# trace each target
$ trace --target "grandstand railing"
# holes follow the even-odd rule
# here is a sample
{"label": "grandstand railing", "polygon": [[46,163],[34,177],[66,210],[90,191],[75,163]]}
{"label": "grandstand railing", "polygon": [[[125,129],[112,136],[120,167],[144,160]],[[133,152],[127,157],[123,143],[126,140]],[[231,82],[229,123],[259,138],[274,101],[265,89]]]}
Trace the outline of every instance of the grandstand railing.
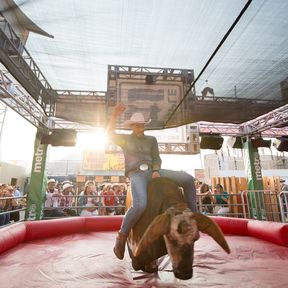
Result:
{"label": "grandstand railing", "polygon": [[[228,203],[224,205],[216,204],[212,202],[209,204],[203,204],[202,201],[206,195],[197,194],[197,203],[198,211],[210,216],[221,216],[262,220],[288,223],[288,191],[283,191],[279,193],[269,190],[248,190],[235,194],[228,194]],[[79,197],[87,197],[98,199],[98,204],[91,207],[97,209],[99,211],[106,208],[121,209],[123,215],[127,209],[126,200],[127,195],[63,195],[53,197],[66,198],[73,198],[74,200],[71,206],[45,207],[44,211],[55,209],[62,210],[69,208],[75,211],[75,216],[79,216],[82,210],[90,207],[85,205],[79,205]],[[20,196],[18,197],[0,197],[0,200],[4,200],[15,199],[20,205],[15,209],[6,211],[3,209],[0,210],[0,216],[3,215],[18,212],[22,214],[20,221],[24,221],[24,214],[26,210],[26,196]],[[122,198],[122,204],[116,204],[112,206],[105,206],[103,199],[106,197]],[[219,213],[219,208],[226,208],[224,213]],[[60,217],[44,217],[44,219],[58,218]],[[101,216],[108,215],[104,213],[97,213]],[[213,193],[210,197],[214,196]]]}

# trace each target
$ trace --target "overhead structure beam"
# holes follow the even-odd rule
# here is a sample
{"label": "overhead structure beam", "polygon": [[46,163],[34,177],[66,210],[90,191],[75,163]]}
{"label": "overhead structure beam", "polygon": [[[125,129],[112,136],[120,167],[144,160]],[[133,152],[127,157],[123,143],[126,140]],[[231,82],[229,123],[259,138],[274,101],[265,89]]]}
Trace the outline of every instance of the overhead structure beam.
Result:
{"label": "overhead structure beam", "polygon": [[247,122],[258,117],[284,105],[286,103],[282,100],[253,99],[249,98],[237,98],[233,97],[195,96],[191,101],[189,106],[189,110],[188,117],[189,123],[202,121],[224,123],[231,123],[240,124],[244,123],[243,126]]}
{"label": "overhead structure beam", "polygon": [[16,82],[7,70],[4,70],[2,65],[0,63],[0,100],[13,110],[16,112],[29,122],[36,127],[43,126],[48,128],[49,122],[49,117],[45,114],[43,110],[40,106],[27,92],[23,87]]}
{"label": "overhead structure beam", "polygon": [[[0,100],[36,127],[41,125],[47,128],[75,129],[78,131],[93,131],[95,128],[89,125],[68,121],[60,118],[48,117],[43,111],[39,105],[13,77],[4,67],[0,65]],[[288,121],[288,105],[284,106],[253,120],[240,125],[225,123],[199,122],[199,132],[202,133],[219,134],[229,136],[243,136],[262,132],[261,133],[263,137],[276,137],[286,135],[288,135],[288,128],[274,128],[282,125]],[[57,101],[63,104],[77,101],[88,104],[101,104],[105,103],[105,92],[101,91],[87,91],[65,90],[57,90]],[[182,144],[174,143],[169,149],[176,152],[185,150],[186,145]],[[14,92],[11,94],[11,87],[13,87]]]}
{"label": "overhead structure beam", "polygon": [[[287,135],[287,128],[283,128],[288,125],[288,104],[285,105],[266,114],[258,117],[255,119],[247,122],[241,125],[240,126],[240,133],[243,134],[247,135],[260,133],[263,135],[267,134],[268,132],[272,130],[275,134],[279,134],[275,136]],[[278,133],[275,132],[277,131]]]}
{"label": "overhead structure beam", "polygon": [[[249,129],[245,128],[244,129],[247,129],[247,132],[244,132],[242,126],[237,125],[233,124],[218,123],[204,122],[198,122],[200,134],[220,134],[224,136],[246,136],[258,134],[260,133],[257,129],[248,131],[248,130]],[[284,128],[272,128],[265,130],[262,131],[261,134],[263,137],[272,138],[282,136],[288,136],[288,128],[286,127]]]}
{"label": "overhead structure beam", "polygon": [[190,148],[189,143],[158,143],[159,153],[162,154],[188,154],[190,155],[195,153],[192,153]]}
{"label": "overhead structure beam", "polygon": [[47,116],[53,116],[55,108],[55,100],[57,95],[48,82],[31,56],[19,38],[0,11],[0,60],[13,76],[27,91],[37,102],[40,105]]}

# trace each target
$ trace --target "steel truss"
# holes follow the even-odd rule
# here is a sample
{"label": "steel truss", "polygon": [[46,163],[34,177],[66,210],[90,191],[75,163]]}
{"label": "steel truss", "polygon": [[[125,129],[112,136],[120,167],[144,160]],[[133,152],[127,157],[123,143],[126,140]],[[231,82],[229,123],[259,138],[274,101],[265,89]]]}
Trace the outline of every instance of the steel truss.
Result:
{"label": "steel truss", "polygon": [[[0,100],[13,110],[16,112],[29,122],[36,127],[43,126],[48,128],[49,119],[40,106],[27,92],[22,86],[15,81],[8,71],[0,69]],[[0,63],[0,68],[2,68],[1,65]]]}
{"label": "steel truss", "polygon": [[57,95],[48,82],[18,36],[2,14],[0,13],[0,60],[13,76],[28,92],[37,102],[40,105],[47,116],[51,116],[54,114],[55,104],[55,100]]}
{"label": "steel truss", "polygon": [[[288,135],[287,130],[288,129],[283,127],[287,126],[288,120],[288,104],[284,105],[286,106],[281,107],[270,112],[265,115],[260,116],[253,120],[249,121],[244,124],[240,126],[240,131],[244,134],[253,134],[260,133],[263,135],[267,134],[267,131],[274,131],[277,135],[275,136]],[[274,127],[278,127],[279,128],[274,128]],[[276,133],[277,130],[278,133]]]}
{"label": "steel truss", "polygon": [[[108,65],[108,81],[107,102],[108,106],[114,106],[117,98],[117,79],[144,80],[150,77],[153,82],[159,81],[163,81],[178,82],[183,83],[183,90],[184,94],[187,92],[191,85],[194,80],[194,69],[186,69],[164,68],[133,66]],[[189,95],[191,97],[195,95],[195,89],[193,88]]]}
{"label": "steel truss", "polygon": [[157,77],[157,80],[166,80],[183,82],[183,79],[187,79],[187,82],[192,83],[194,79],[194,69],[184,69],[162,68],[144,67],[134,66],[130,66],[108,65],[108,71],[109,79],[118,79],[116,78],[125,79],[145,79],[146,75],[151,75]]}

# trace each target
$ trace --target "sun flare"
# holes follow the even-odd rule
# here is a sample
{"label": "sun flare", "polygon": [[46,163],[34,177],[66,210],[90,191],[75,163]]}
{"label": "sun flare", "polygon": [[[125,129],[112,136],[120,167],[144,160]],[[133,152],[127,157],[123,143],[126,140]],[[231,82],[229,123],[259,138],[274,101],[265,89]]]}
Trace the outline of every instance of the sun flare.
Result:
{"label": "sun flare", "polygon": [[106,136],[105,130],[95,130],[95,131],[88,133],[78,133],[77,138],[77,147],[79,147],[81,149],[95,150],[99,151],[103,151],[105,150],[106,140],[107,139]]}

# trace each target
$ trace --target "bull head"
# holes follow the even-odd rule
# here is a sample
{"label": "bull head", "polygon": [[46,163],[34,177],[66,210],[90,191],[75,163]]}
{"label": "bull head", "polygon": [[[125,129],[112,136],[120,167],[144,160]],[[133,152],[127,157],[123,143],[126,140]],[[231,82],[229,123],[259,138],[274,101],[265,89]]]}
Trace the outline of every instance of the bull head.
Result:
{"label": "bull head", "polygon": [[164,237],[167,251],[171,261],[175,277],[183,280],[190,279],[193,275],[194,244],[199,238],[199,231],[206,233],[212,237],[228,254],[230,250],[221,230],[217,224],[210,218],[200,213],[192,212],[188,209],[182,210],[178,210],[173,207],[171,207],[164,213],[156,217],[144,233],[135,252],[135,256],[137,256],[144,251],[149,245],[162,236]]}

